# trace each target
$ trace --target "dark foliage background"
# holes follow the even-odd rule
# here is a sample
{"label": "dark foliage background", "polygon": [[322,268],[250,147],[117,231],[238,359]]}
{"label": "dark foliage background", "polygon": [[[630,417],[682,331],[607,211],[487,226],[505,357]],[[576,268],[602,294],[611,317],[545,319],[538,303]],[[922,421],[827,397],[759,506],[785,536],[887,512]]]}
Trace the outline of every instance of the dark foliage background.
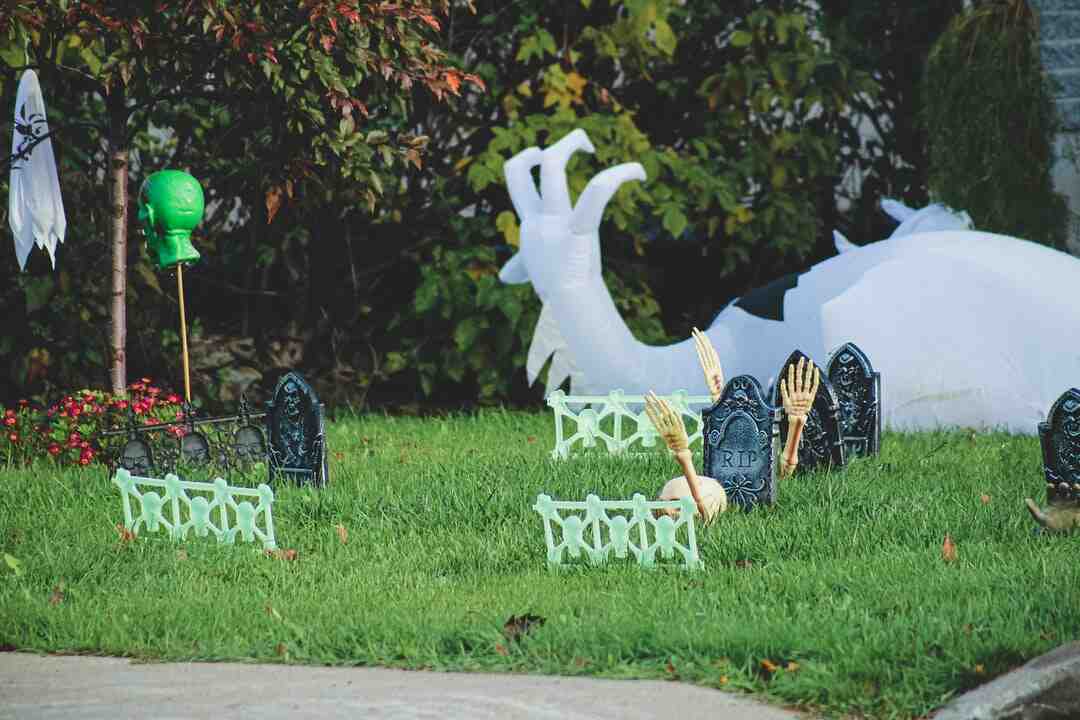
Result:
{"label": "dark foliage background", "polygon": [[[536,403],[543,388],[525,386],[524,361],[540,306],[529,286],[501,286],[495,274],[515,249],[517,226],[502,179],[501,163],[525,146],[550,143],[574,127],[585,127],[597,148],[596,156],[575,158],[569,169],[574,193],[599,169],[634,158],[645,165],[650,180],[622,189],[610,205],[602,235],[606,277],[620,310],[640,340],[658,343],[686,335],[690,325],[706,326],[725,302],[757,285],[832,255],[832,228],[861,243],[883,238],[893,227],[877,208],[882,195],[922,206],[928,199],[928,142],[921,116],[923,71],[932,45],[961,8],[962,2],[735,0],[731,2],[652,0],[550,2],[458,0],[438,14],[439,31],[431,36],[461,73],[444,95],[392,82],[373,96],[343,84],[343,89],[380,111],[336,130],[334,142],[368,147],[362,173],[341,172],[336,155],[288,148],[299,165],[283,168],[272,160],[282,138],[276,119],[279,98],[253,84],[238,105],[192,96],[157,105],[133,130],[132,194],[147,174],[171,162],[200,178],[213,208],[194,239],[204,261],[185,272],[196,396],[210,408],[233,402],[242,391],[259,400],[281,368],[298,367],[330,405],[415,410],[489,403]],[[60,68],[39,70],[55,138],[69,227],[56,272],[38,251],[21,275],[11,251],[0,256],[0,401],[107,383],[107,195],[102,175],[101,138],[78,124],[98,113],[100,101]],[[131,212],[127,374],[180,386],[175,278],[152,269]],[[11,108],[23,53],[22,36],[11,30],[0,82],[0,107]],[[327,62],[316,46],[293,61],[316,72]],[[228,5],[258,11],[256,0]]]}

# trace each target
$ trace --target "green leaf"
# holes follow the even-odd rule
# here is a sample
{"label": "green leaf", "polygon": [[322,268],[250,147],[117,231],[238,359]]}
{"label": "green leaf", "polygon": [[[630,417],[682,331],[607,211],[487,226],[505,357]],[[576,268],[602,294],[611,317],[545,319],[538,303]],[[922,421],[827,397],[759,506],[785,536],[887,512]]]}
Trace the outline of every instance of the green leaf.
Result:
{"label": "green leaf", "polygon": [[460,321],[454,331],[454,340],[457,347],[460,351],[465,352],[471,349],[480,333],[487,323],[477,316],[469,316]]}
{"label": "green leaf", "polygon": [[655,26],[655,41],[658,48],[667,55],[671,55],[675,52],[677,45],[677,39],[671,27],[666,21],[661,19],[656,21]]}
{"label": "green leaf", "polygon": [[732,46],[738,48],[746,47],[751,44],[753,37],[748,31],[738,30],[733,33],[730,41]]}
{"label": "green leaf", "polygon": [[24,291],[26,304],[28,313],[32,313],[42,308],[49,303],[55,289],[55,284],[52,278],[48,276],[42,277],[27,277],[24,281]]}
{"label": "green leaf", "polygon": [[4,560],[6,565],[12,570],[16,577],[21,576],[24,572],[21,566],[21,561],[8,553],[4,553]]}
{"label": "green leaf", "polygon": [[662,220],[663,227],[675,238],[679,238],[687,226],[688,220],[682,211],[674,207],[669,207],[664,213]]}

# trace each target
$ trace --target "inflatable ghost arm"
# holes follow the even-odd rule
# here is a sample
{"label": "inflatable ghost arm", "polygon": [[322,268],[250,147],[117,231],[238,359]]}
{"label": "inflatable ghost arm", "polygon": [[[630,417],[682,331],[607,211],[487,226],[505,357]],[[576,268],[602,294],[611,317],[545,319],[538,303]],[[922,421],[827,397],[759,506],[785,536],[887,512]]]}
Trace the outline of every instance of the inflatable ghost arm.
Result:
{"label": "inflatable ghost arm", "polygon": [[[505,163],[504,170],[512,203],[521,223],[519,252],[502,268],[499,278],[506,283],[531,282],[544,305],[527,366],[531,381],[552,352],[556,353],[546,383],[553,391],[569,373],[575,392],[606,391],[617,386],[632,391],[654,386],[663,394],[685,386],[696,373],[693,353],[685,340],[674,354],[665,347],[651,347],[638,342],[621,317],[602,278],[599,229],[605,207],[621,185],[629,180],[645,180],[645,171],[639,163],[627,163],[604,170],[592,178],[574,206],[571,202],[564,168],[575,151],[595,151],[586,134],[578,128],[544,150],[534,147],[524,150]],[[534,185],[531,169],[540,165],[540,192]],[[714,343],[726,343],[714,336]]]}

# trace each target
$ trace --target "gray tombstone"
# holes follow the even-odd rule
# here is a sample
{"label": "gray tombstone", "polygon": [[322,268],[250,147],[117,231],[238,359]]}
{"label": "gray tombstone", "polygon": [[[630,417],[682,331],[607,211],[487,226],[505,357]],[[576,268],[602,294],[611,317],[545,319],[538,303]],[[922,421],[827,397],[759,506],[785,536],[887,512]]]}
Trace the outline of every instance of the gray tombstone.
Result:
{"label": "gray tombstone", "polygon": [[117,463],[118,467],[125,469],[137,476],[148,477],[153,476],[154,466],[152,449],[144,440],[133,436],[128,439],[123,446]]}
{"label": "gray tombstone", "polygon": [[[819,387],[807,419],[803,432],[798,454],[798,470],[807,471],[829,466],[840,468],[845,464],[844,445],[841,433],[839,402],[836,393],[826,375],[822,372]],[[788,422],[782,407],[782,399],[780,391],[780,380],[788,377],[788,367],[793,366],[797,367],[799,360],[804,357],[810,363],[810,358],[796,348],[782,366],[772,389],[772,401],[781,416],[779,430],[781,443],[786,442]]]}
{"label": "gray tombstone", "polygon": [[328,479],[324,417],[324,409],[310,385],[297,372],[291,371],[279,378],[272,401],[268,403],[266,419],[269,442],[267,453],[270,480],[281,474],[299,484],[324,485]]}
{"label": "gray tombstone", "polygon": [[726,385],[719,400],[711,407],[703,411],[704,465],[703,474],[717,480],[724,487],[729,501],[748,511],[760,503],[772,504],[776,499],[778,412],[767,403],[758,381],[750,375],[741,375],[731,379]]}
{"label": "gray tombstone", "polygon": [[208,438],[202,433],[192,428],[179,439],[179,456],[182,463],[197,466],[204,466],[211,463],[211,448]]}
{"label": "gray tombstone", "polygon": [[826,374],[839,400],[841,432],[844,444],[845,460],[854,457],[879,454],[882,412],[881,405],[881,377],[879,372],[874,371],[865,353],[852,342],[843,345],[832,354],[826,366]]}
{"label": "gray tombstone", "polygon": [[1048,502],[1054,504],[1070,502],[1080,502],[1080,390],[1072,388],[1060,396],[1051,407],[1046,422],[1039,423],[1038,428],[1042,450]]}

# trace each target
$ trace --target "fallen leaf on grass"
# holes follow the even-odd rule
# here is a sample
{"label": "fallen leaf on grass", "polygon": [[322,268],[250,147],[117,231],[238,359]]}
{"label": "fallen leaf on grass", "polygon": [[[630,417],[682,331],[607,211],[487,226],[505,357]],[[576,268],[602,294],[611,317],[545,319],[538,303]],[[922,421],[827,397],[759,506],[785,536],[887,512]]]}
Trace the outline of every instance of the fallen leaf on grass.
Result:
{"label": "fallen leaf on grass", "polygon": [[531,436],[531,435],[526,438],[527,442],[527,443],[532,444],[536,442],[537,441],[537,437],[535,436]]}
{"label": "fallen leaf on grass", "polygon": [[740,559],[735,562],[735,567],[742,569],[750,568],[753,564],[752,560],[746,559]]}
{"label": "fallen leaf on grass", "polygon": [[136,539],[136,535],[121,523],[117,523],[115,527],[119,535],[119,541],[121,545],[132,542]]}
{"label": "fallen leaf on grass", "polygon": [[288,650],[287,646],[283,643],[279,642],[275,647],[275,653],[280,657],[288,657]]}
{"label": "fallen leaf on grass", "polygon": [[946,562],[954,562],[957,558],[957,551],[956,546],[949,534],[946,534],[943,543],[941,552],[943,560]]}
{"label": "fallen leaf on grass", "polygon": [[586,667],[589,663],[587,659],[580,657],[575,657],[573,660],[574,665],[577,667],[582,668]]}
{"label": "fallen leaf on grass", "polygon": [[778,670],[778,666],[769,659],[763,659],[760,663],[761,668],[768,678]]}
{"label": "fallen leaf on grass", "polygon": [[990,503],[991,499],[991,497],[987,494],[982,494],[980,497],[980,502],[984,505],[986,505]]}
{"label": "fallen leaf on grass", "polygon": [[188,560],[188,555],[187,551],[183,549],[179,549],[176,553],[176,557],[177,561],[184,561]]}
{"label": "fallen leaf on grass", "polygon": [[277,620],[281,619],[280,613],[273,607],[268,603],[265,606],[264,610],[267,615]]}
{"label": "fallen leaf on grass", "polygon": [[339,461],[344,460],[344,453],[339,451],[335,451],[333,454],[334,458]]}
{"label": "fallen leaf on grass", "polygon": [[293,561],[297,559],[298,554],[295,549],[275,549],[273,550],[266,550],[264,555],[275,559],[289,561]]}
{"label": "fallen leaf on grass", "polygon": [[335,525],[335,531],[342,545],[347,544],[348,540],[348,533],[346,528],[341,524]]}
{"label": "fallen leaf on grass", "polygon": [[508,649],[501,643],[496,643],[495,648],[495,652],[501,656],[505,657],[509,655]]}
{"label": "fallen leaf on grass", "polygon": [[63,582],[54,587],[48,601],[51,606],[56,606],[62,603],[65,596],[63,590]]}
{"label": "fallen leaf on grass", "polygon": [[668,675],[668,679],[673,680],[680,679],[676,668],[673,663],[671,657],[666,661],[665,668]]}
{"label": "fallen leaf on grass", "polygon": [[980,675],[985,674],[985,670],[984,665],[980,664],[976,664],[974,668],[975,674]]}
{"label": "fallen leaf on grass", "polygon": [[793,661],[789,661],[785,666],[785,670],[793,673],[798,671],[800,666],[797,662]]}
{"label": "fallen leaf on grass", "polygon": [[503,630],[503,634],[508,641],[517,641],[530,632],[533,628],[542,626],[547,620],[541,616],[530,614],[525,614],[520,616],[513,615],[504,623]]}
{"label": "fallen leaf on grass", "polygon": [[721,686],[728,684],[729,680],[728,676],[726,675],[721,675],[718,681]]}

